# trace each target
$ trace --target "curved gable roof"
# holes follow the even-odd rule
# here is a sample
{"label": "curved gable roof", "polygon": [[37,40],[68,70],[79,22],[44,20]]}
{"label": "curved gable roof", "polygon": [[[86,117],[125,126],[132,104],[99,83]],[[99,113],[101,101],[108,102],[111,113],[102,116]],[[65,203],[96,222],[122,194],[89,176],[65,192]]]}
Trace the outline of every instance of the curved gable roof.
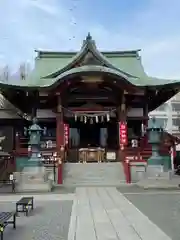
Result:
{"label": "curved gable roof", "polygon": [[69,70],[80,63],[85,57],[88,53],[89,51],[101,64],[101,65],[106,67],[111,68],[120,72],[128,77],[137,77],[135,76],[130,74],[120,69],[111,63],[106,56],[101,53],[96,47],[95,42],[92,38],[90,34],[90,32],[84,41],[81,49],[71,60],[68,64],[59,70],[55,72],[43,77],[44,78],[55,78],[57,77],[64,72]]}

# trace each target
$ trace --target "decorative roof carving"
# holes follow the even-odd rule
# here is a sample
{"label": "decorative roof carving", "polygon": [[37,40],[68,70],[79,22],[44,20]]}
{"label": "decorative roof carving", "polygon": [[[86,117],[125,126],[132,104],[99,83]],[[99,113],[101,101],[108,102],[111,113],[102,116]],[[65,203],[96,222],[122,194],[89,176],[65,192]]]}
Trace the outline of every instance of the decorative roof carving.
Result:
{"label": "decorative roof carving", "polygon": [[80,62],[79,66],[88,65],[102,65],[102,62],[101,62],[94,56],[92,52],[89,51],[85,56],[81,63]]}
{"label": "decorative roof carving", "polygon": [[[77,53],[69,64],[68,64],[63,68],[51,74],[44,77],[45,78],[54,78],[58,77],[61,73],[65,72],[75,67],[83,65],[92,65],[105,66],[113,70],[115,70],[127,77],[136,77],[117,68],[111,63],[109,61],[96,47],[95,41],[94,41],[89,33],[86,38],[83,42],[83,45],[80,51],[80,52]],[[91,64],[82,64],[82,62],[84,59],[90,52],[92,57],[93,56],[94,57],[89,59],[91,59]],[[95,61],[94,63],[92,62]],[[95,63],[96,61],[96,65]]]}

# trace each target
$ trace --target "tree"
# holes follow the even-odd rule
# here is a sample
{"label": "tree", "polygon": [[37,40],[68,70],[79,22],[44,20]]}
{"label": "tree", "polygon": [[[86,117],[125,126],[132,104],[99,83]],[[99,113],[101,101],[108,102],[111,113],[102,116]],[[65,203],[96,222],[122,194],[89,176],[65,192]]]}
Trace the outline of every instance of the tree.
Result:
{"label": "tree", "polygon": [[10,70],[8,65],[6,65],[2,70],[1,78],[3,82],[8,82],[10,77]]}
{"label": "tree", "polygon": [[19,68],[20,81],[21,80],[25,80],[26,78],[26,67],[25,63],[22,63]]}
{"label": "tree", "polygon": [[19,68],[20,81],[21,80],[26,80],[31,71],[31,68],[29,63],[22,63]]}

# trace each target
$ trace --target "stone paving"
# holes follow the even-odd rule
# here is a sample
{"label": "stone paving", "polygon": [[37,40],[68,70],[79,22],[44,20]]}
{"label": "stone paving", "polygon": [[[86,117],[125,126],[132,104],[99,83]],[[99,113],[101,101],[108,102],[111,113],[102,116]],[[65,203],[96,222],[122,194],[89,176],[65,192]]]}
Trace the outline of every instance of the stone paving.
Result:
{"label": "stone paving", "polygon": [[[64,194],[73,193],[75,192],[75,187],[69,187],[55,186],[52,191],[51,194],[55,194],[53,193],[58,194],[56,193],[60,194]],[[2,185],[4,186],[0,186],[0,195],[3,194],[12,194],[12,186],[10,185]],[[47,194],[46,192],[42,192],[41,194]],[[21,193],[17,193],[15,194],[19,194]]]}
{"label": "stone paving", "polygon": [[[59,239],[65,240],[67,239],[70,219],[72,206],[73,201],[55,199],[55,201],[51,198],[43,200],[41,195],[41,200],[36,198],[35,203],[35,207],[34,211],[30,212],[29,216],[27,217],[22,214],[17,219],[17,227],[15,231],[10,224],[4,231],[4,240],[9,240],[7,239],[16,240],[61,240]],[[0,211],[8,211],[15,210],[15,203],[10,201],[6,202],[0,201]],[[14,201],[14,195],[13,198]]]}
{"label": "stone paving", "polygon": [[[72,201],[74,198],[74,194],[53,194],[49,193],[51,194],[33,194],[35,202],[36,201],[60,201],[65,200],[63,201],[70,200]],[[32,194],[10,194],[12,195],[8,194],[10,195],[0,195],[0,203],[3,202],[11,202],[15,204],[15,202],[19,200],[21,197],[32,196]]]}
{"label": "stone paving", "polygon": [[142,212],[152,221],[157,225],[168,235],[174,240],[179,240],[180,238],[180,192],[178,191],[164,191],[166,190],[159,191],[155,190],[147,191],[139,191],[138,189],[131,191],[131,189],[125,188],[120,188],[120,191],[124,191],[123,192],[125,196],[129,200]]}
{"label": "stone paving", "polygon": [[[4,239],[19,240],[42,240],[55,240],[59,239],[68,240],[152,240],[179,240],[180,232],[176,230],[180,224],[180,220],[179,216],[180,210],[178,203],[180,203],[180,194],[176,192],[171,192],[167,193],[163,192],[157,198],[158,192],[138,191],[138,188],[130,188],[124,187],[118,191],[115,187],[90,187],[88,188],[82,187],[76,189],[75,194],[39,194],[34,195],[35,203],[35,209],[31,212],[29,217],[21,216],[17,218],[17,229],[15,230],[9,225],[5,231]],[[16,201],[20,199],[21,195],[0,195],[0,211],[14,210]],[[174,215],[168,218],[168,211],[163,212],[164,208],[170,208],[170,204],[174,204],[173,209]],[[168,229],[168,224],[172,226],[171,232]],[[123,188],[123,194],[120,192]],[[150,196],[154,194],[154,198]],[[158,212],[160,215],[158,218]]]}
{"label": "stone paving", "polygon": [[68,240],[112,240],[170,240],[171,238],[166,235],[162,230],[153,223],[130,202],[115,188],[76,188],[76,197],[73,204]]}

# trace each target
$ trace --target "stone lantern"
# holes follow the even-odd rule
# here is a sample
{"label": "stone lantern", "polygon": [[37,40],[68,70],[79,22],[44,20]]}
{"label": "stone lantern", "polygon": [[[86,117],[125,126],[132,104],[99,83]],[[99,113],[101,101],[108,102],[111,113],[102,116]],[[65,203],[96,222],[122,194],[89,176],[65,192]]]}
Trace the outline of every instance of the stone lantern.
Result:
{"label": "stone lantern", "polygon": [[37,119],[35,118],[34,117],[32,125],[27,129],[28,128],[25,128],[24,133],[29,136],[29,143],[28,141],[29,148],[31,151],[31,156],[28,162],[29,167],[35,167],[42,166],[41,163],[41,154],[40,150],[41,140],[41,136],[46,134],[46,128],[42,129],[37,123]]}
{"label": "stone lantern", "polygon": [[35,118],[34,117],[32,125],[27,129],[26,127],[25,130],[25,135],[29,135],[29,143],[28,141],[29,146],[29,150],[30,156],[26,166],[24,168],[21,173],[21,178],[18,185],[17,189],[22,192],[31,191],[37,191],[41,192],[42,191],[47,192],[51,191],[52,187],[52,180],[50,179],[46,170],[42,163],[43,158],[42,158],[40,150],[41,140],[41,136],[46,133],[46,129],[42,129],[37,123],[37,119]]}
{"label": "stone lantern", "polygon": [[147,131],[148,137],[148,142],[151,144],[152,148],[152,154],[150,158],[148,159],[147,164],[150,165],[163,165],[163,158],[159,153],[159,148],[163,138],[163,129],[160,125],[156,120],[157,119],[153,118],[149,120]]}
{"label": "stone lantern", "polygon": [[161,187],[164,188],[164,180],[171,180],[172,176],[172,172],[170,171],[165,171],[164,166],[164,157],[159,154],[159,150],[163,137],[164,134],[163,129],[156,119],[154,118],[153,118],[149,120],[148,125],[147,131],[148,137],[148,142],[151,144],[152,148],[152,153],[151,157],[147,160],[147,165],[145,169],[145,172],[144,179],[140,180],[137,185],[144,188],[144,189],[157,188]]}

